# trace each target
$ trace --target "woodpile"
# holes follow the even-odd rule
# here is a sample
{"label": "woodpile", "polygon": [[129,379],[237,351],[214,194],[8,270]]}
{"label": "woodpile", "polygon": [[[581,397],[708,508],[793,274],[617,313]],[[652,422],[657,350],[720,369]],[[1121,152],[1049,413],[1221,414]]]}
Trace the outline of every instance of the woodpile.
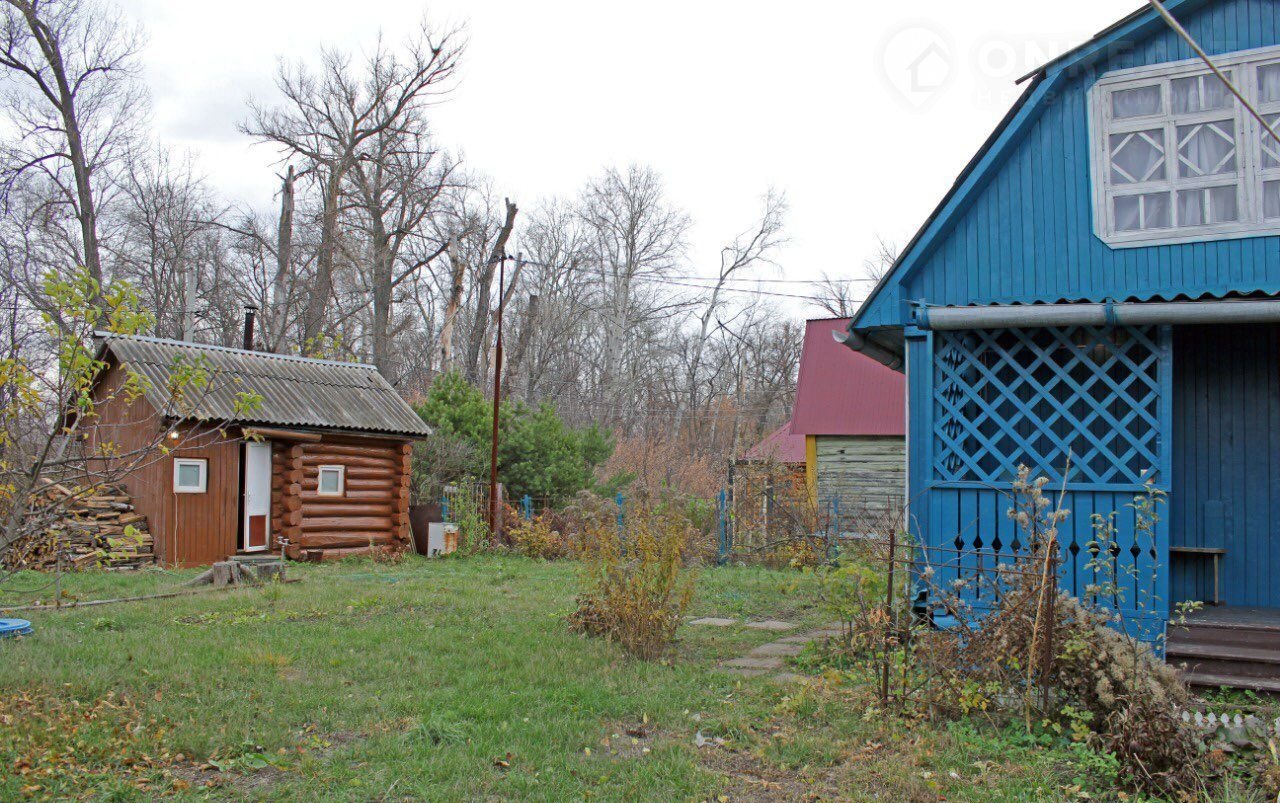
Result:
{"label": "woodpile", "polygon": [[102,567],[114,569],[136,568],[154,562],[154,543],[144,516],[136,511],[127,492],[116,486],[101,487],[91,494],[45,479],[33,502],[33,509],[53,513],[54,522],[48,527],[15,543],[3,559],[4,567],[12,569],[55,570],[61,553],[62,569],[70,570]]}

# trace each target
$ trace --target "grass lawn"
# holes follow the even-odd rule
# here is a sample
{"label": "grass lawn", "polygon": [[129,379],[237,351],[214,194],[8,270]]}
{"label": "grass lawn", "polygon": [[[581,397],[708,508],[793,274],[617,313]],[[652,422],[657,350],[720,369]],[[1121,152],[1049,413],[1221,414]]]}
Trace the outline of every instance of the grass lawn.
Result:
{"label": "grass lawn", "polygon": [[[1078,770],[1067,754],[988,728],[903,723],[873,709],[835,684],[738,677],[715,668],[718,662],[783,635],[739,627],[683,627],[674,655],[657,664],[629,660],[614,645],[569,634],[564,622],[576,592],[575,564],[483,556],[457,560],[410,560],[394,566],[364,562],[289,568],[301,582],[179,598],[19,614],[34,621],[36,635],[0,645],[0,801],[31,798],[147,799],[165,794],[188,799],[351,800],[1058,800],[1071,793]],[[809,577],[795,572],[723,567],[702,572],[691,614],[782,619],[807,628],[824,624]],[[65,579],[64,595],[85,598],[154,593],[178,586],[191,572],[146,571],[134,574],[83,574]],[[24,574],[1,586],[0,603],[54,596],[42,576]]]}

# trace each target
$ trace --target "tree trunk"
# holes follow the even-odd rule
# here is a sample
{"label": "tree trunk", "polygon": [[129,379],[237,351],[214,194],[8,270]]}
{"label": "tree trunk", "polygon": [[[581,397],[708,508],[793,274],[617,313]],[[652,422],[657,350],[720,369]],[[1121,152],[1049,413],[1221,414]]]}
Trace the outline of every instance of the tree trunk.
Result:
{"label": "tree trunk", "polygon": [[446,372],[450,369],[453,359],[453,339],[456,320],[464,290],[465,265],[458,253],[457,241],[450,243],[449,251],[451,263],[451,283],[440,336],[440,372]]}
{"label": "tree trunk", "polygon": [[[493,279],[501,260],[505,258],[506,245],[513,228],[518,208],[508,199],[504,199],[506,210],[505,220],[499,232],[477,279],[478,293],[474,325],[469,338],[464,368],[465,375],[470,382],[478,382],[483,378],[480,373],[480,364],[488,329],[488,320],[492,312],[490,308]],[[500,288],[499,293],[505,292]]]}
{"label": "tree trunk", "polygon": [[389,240],[381,218],[375,214],[371,221],[371,236],[373,251],[372,286],[373,316],[373,357],[375,366],[390,381],[395,382],[398,377],[398,371],[395,363],[391,329],[393,297],[394,265]]}
{"label": "tree trunk", "polygon": [[[511,389],[518,377],[521,365],[525,356],[535,328],[537,323],[539,304],[539,295],[530,295],[525,320],[521,328],[510,360],[507,365],[507,374],[511,379],[507,386],[507,397],[511,396]],[[527,382],[522,394],[526,402],[530,400],[529,386]]]}
{"label": "tree trunk", "polygon": [[324,345],[321,340],[326,324],[325,318],[333,290],[333,270],[338,232],[338,217],[343,169],[334,165],[326,181],[324,194],[320,245],[316,263],[315,277],[304,313],[303,322],[303,353],[317,353]]}
{"label": "tree trunk", "polygon": [[283,343],[286,322],[287,292],[286,281],[291,271],[293,244],[293,222],[295,206],[295,171],[293,166],[289,165],[282,180],[281,191],[281,205],[277,237],[276,259],[277,263],[271,289],[271,311],[266,317],[270,328],[270,351],[278,351]]}
{"label": "tree trunk", "polygon": [[74,92],[68,80],[66,69],[58,42],[49,35],[49,29],[39,18],[33,2],[16,3],[54,75],[57,86],[57,105],[65,130],[69,156],[76,186],[77,206],[77,217],[82,233],[84,266],[94,280],[101,286],[103,279],[99,243],[96,228],[96,206],[92,191],[91,177],[85,154],[81,129],[76,108]]}

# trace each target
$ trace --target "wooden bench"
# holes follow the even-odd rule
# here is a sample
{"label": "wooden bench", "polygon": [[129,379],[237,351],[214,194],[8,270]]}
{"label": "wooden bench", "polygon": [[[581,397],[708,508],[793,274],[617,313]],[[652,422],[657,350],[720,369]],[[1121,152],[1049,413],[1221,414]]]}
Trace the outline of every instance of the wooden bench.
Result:
{"label": "wooden bench", "polygon": [[1221,604],[1219,592],[1219,576],[1220,560],[1226,553],[1225,548],[1207,547],[1170,546],[1170,555],[1205,556],[1212,557],[1213,567],[1213,605],[1217,606]]}

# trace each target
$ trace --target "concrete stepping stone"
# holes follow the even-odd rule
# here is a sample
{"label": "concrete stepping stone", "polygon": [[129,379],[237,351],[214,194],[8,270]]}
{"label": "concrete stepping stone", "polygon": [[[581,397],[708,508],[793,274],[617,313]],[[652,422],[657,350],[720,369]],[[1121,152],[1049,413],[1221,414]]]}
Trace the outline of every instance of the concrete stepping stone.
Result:
{"label": "concrete stepping stone", "polygon": [[744,624],[745,627],[754,629],[770,631],[784,631],[793,629],[797,626],[792,623],[774,620],[763,620],[765,621],[748,622]]}
{"label": "concrete stepping stone", "polygon": [[798,655],[803,651],[803,645],[795,643],[785,643],[779,641],[766,644],[751,650],[748,654],[749,657],[786,657]]}
{"label": "concrete stepping stone", "polygon": [[825,636],[811,632],[809,633],[798,634],[780,638],[777,643],[806,645]]}
{"label": "concrete stepping stone", "polygon": [[709,617],[702,617],[704,618],[694,619],[688,623],[694,625],[718,627],[725,627],[733,625],[737,623],[736,619],[729,618]]}

